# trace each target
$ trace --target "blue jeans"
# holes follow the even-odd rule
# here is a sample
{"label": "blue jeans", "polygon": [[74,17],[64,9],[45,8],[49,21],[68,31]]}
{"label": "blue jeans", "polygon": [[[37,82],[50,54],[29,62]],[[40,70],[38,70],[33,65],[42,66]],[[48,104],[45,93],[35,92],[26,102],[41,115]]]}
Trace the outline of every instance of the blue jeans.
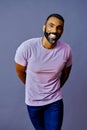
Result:
{"label": "blue jeans", "polygon": [[27,104],[28,113],[29,111],[29,116],[33,125],[35,129],[36,130],[61,130],[63,119],[63,101],[62,99],[60,100],[55,102],[47,105],[41,106],[28,106]]}

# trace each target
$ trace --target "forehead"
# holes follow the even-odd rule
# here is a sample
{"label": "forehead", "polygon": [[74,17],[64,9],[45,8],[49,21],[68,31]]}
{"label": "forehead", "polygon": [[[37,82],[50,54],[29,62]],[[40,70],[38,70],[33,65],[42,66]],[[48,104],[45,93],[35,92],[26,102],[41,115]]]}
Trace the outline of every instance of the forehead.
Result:
{"label": "forehead", "polygon": [[51,23],[58,26],[59,25],[64,25],[64,22],[62,20],[55,17],[50,17],[47,22],[47,24],[50,24]]}

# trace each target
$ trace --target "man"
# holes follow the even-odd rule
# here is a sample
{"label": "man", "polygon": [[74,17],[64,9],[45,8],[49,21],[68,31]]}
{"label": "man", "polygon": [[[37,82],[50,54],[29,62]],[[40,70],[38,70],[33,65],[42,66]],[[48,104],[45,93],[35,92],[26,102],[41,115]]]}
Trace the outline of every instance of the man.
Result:
{"label": "man", "polygon": [[58,14],[51,14],[46,20],[46,21],[43,27],[44,36],[39,38],[33,38],[26,41],[21,44],[18,48],[16,52],[15,59],[16,67],[16,71],[18,76],[25,85],[25,102],[26,102],[30,118],[35,129],[36,130],[61,130],[63,119],[63,99],[61,89],[68,78],[69,76],[72,64],[72,58],[71,49],[69,45],[65,43],[59,41],[64,29],[64,20],[62,16]]}

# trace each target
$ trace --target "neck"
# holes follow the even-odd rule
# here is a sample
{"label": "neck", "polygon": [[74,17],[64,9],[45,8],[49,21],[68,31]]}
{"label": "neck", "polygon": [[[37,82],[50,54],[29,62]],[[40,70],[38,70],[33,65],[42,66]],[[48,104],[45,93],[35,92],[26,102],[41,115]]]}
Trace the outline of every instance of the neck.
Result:
{"label": "neck", "polygon": [[44,37],[46,36],[42,37],[42,43],[43,47],[47,49],[51,49],[55,47],[56,45],[57,44],[52,44],[48,42],[48,40]]}

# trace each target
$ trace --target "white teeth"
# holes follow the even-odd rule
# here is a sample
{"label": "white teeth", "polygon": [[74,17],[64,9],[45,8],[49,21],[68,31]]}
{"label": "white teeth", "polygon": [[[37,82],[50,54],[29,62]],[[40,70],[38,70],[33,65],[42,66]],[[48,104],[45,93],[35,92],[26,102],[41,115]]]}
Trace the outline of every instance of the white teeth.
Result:
{"label": "white teeth", "polygon": [[56,35],[52,34],[50,34],[50,38],[56,38]]}

